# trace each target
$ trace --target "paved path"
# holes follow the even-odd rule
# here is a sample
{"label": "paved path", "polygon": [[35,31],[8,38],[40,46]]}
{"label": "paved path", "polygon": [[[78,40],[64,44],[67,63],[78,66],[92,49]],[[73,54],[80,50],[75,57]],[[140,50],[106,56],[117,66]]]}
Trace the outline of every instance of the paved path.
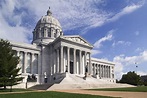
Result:
{"label": "paved path", "polygon": [[[113,91],[100,91],[88,90],[74,89],[72,90],[53,90],[51,91],[63,92],[72,93],[87,94],[94,95],[109,96],[114,97],[129,98],[147,98],[147,92],[127,92]],[[37,91],[29,91],[15,92],[1,92],[0,94],[5,94],[20,93],[35,92],[44,92],[44,90],[41,90]]]}
{"label": "paved path", "polygon": [[86,90],[75,89],[73,90],[55,90],[53,91],[63,92],[74,93],[87,94],[96,95],[109,96],[114,97],[129,98],[147,98],[147,92],[127,92],[113,91],[100,91]]}

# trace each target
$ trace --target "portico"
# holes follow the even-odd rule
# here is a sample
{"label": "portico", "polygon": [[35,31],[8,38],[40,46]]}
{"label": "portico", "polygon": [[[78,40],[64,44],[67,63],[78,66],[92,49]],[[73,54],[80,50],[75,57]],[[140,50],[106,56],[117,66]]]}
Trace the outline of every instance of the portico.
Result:
{"label": "portico", "polygon": [[[55,57],[50,61],[53,61],[51,65],[52,69],[52,74],[58,73],[62,73],[66,72],[72,74],[85,74],[85,68],[86,66],[90,66],[91,65],[86,65],[90,63],[87,63],[87,59],[92,60],[88,58],[91,58],[90,53],[91,55],[90,51],[92,47],[92,45],[88,45],[88,44],[85,40],[85,44],[81,43],[80,44],[80,40],[78,43],[76,42],[71,45],[71,40],[68,40],[69,37],[71,38],[71,36],[67,36],[65,37],[62,36],[58,39],[63,41],[60,44],[56,43],[51,45],[54,46],[54,49],[49,51],[52,51],[50,52],[53,57]],[[72,38],[74,38],[75,40],[75,38],[79,39],[83,41],[83,39],[81,37],[77,36],[72,36]],[[89,67],[88,73],[90,74],[90,68],[92,67]],[[85,48],[86,46],[87,48],[87,49]]]}

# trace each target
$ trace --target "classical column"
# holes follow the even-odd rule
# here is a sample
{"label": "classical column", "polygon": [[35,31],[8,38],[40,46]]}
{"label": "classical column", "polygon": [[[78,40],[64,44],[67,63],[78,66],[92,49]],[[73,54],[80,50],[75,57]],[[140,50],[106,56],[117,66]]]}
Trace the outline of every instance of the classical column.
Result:
{"label": "classical column", "polygon": [[100,67],[98,63],[97,66],[97,74],[100,78]]}
{"label": "classical column", "polygon": [[20,51],[15,51],[17,52],[16,55],[16,56],[20,57],[19,56]]}
{"label": "classical column", "polygon": [[101,65],[101,77],[103,77],[103,65]]}
{"label": "classical column", "polygon": [[81,53],[82,53],[80,49],[79,52],[79,74],[82,74],[82,64]]}
{"label": "classical column", "polygon": [[107,65],[107,79],[109,76],[108,72],[109,74],[108,70],[109,71],[108,66]]}
{"label": "classical column", "polygon": [[99,67],[98,69],[99,65],[97,64],[96,63],[95,70],[95,75],[97,72],[98,77],[99,75]]}
{"label": "classical column", "polygon": [[60,69],[59,68],[59,49],[57,49],[57,72],[58,74]]}
{"label": "classical column", "polygon": [[[39,65],[40,65],[39,54],[34,54],[34,60],[35,62],[33,63],[33,66],[36,66],[36,71],[35,71],[36,74],[39,74],[39,69],[40,68]],[[34,67],[33,68],[34,69]],[[34,71],[34,70],[33,70]],[[33,73],[34,73],[34,72]]]}
{"label": "classical column", "polygon": [[112,78],[112,67],[110,65],[110,78]]}
{"label": "classical column", "polygon": [[107,77],[107,65],[105,66],[106,68],[105,73],[106,75],[106,79]]}
{"label": "classical column", "polygon": [[96,64],[93,63],[93,75],[97,74],[96,73],[97,68],[96,70]]}
{"label": "classical column", "polygon": [[87,54],[85,50],[84,59],[84,74],[85,72],[86,69],[85,69],[87,65],[87,61],[86,56]]}
{"label": "classical column", "polygon": [[64,61],[63,58],[63,46],[61,46],[60,49],[60,73],[63,73],[64,66],[63,61]]}
{"label": "classical column", "polygon": [[91,53],[89,53],[89,74],[91,75],[92,70],[91,59]]}
{"label": "classical column", "polygon": [[50,58],[50,68],[52,68],[52,73],[50,74],[54,74],[54,64],[53,63],[54,57],[52,49],[52,47],[50,47],[50,53],[49,51],[50,56],[49,60]]}
{"label": "classical column", "polygon": [[109,66],[107,66],[107,76],[109,79]]}
{"label": "classical column", "polygon": [[74,57],[74,63],[73,61],[74,68],[73,66],[74,70],[74,74],[76,74],[77,70],[76,72],[76,49],[73,49],[73,57],[74,55],[73,59]]}
{"label": "classical column", "polygon": [[[16,55],[18,58],[20,55],[20,51],[15,51],[17,52]],[[19,66],[20,64],[19,65],[20,61],[17,65],[17,67],[21,67]]]}
{"label": "classical column", "polygon": [[52,46],[50,49],[50,65],[51,63],[50,68],[52,68],[52,74],[51,72],[52,75],[55,74],[55,64],[54,66],[55,62],[55,52],[53,48]]}
{"label": "classical column", "polygon": [[103,77],[103,65],[101,65],[101,77]]}
{"label": "classical column", "polygon": [[31,61],[32,59],[30,69],[31,70],[31,74],[33,74],[33,70],[34,62],[35,56],[34,58],[34,53],[31,53],[32,58]]}
{"label": "classical column", "polygon": [[110,78],[110,69],[108,65],[108,78]]}
{"label": "classical column", "polygon": [[104,73],[103,74],[105,79],[105,70],[106,68],[104,64]]}
{"label": "classical column", "polygon": [[105,66],[103,64],[103,77],[104,79],[104,74],[105,72],[104,71],[105,67],[104,69]]}
{"label": "classical column", "polygon": [[107,65],[106,68],[106,78],[108,78],[107,69]]}
{"label": "classical column", "polygon": [[38,69],[37,73],[40,74],[41,74],[41,56],[40,55],[42,54],[35,54],[37,55],[36,60],[37,58],[37,65]]}
{"label": "classical column", "polygon": [[23,68],[24,71],[22,72],[26,73],[27,60],[27,52],[24,52],[24,68],[23,66],[24,70]]}
{"label": "classical column", "polygon": [[[20,74],[22,71],[22,66],[20,65],[20,61],[17,65],[17,68],[21,68],[19,72]],[[15,51],[17,52],[16,56],[19,57],[20,55],[20,51]]]}
{"label": "classical column", "polygon": [[69,74],[70,72],[70,49],[71,48],[67,47],[67,64],[68,70],[67,68]]}
{"label": "classical column", "polygon": [[106,79],[106,66],[105,64],[104,75]]}

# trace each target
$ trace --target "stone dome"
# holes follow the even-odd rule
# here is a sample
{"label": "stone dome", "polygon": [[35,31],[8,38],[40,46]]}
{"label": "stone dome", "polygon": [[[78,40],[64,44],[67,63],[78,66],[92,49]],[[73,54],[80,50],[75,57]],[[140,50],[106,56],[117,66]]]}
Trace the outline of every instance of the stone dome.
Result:
{"label": "stone dome", "polygon": [[58,20],[52,16],[52,12],[50,11],[50,7],[47,12],[47,15],[40,17],[42,18],[38,21],[36,26],[33,32],[33,43],[40,43],[40,41],[42,41],[46,43],[50,43],[51,42],[56,38],[62,35],[63,35],[62,29],[60,24]]}

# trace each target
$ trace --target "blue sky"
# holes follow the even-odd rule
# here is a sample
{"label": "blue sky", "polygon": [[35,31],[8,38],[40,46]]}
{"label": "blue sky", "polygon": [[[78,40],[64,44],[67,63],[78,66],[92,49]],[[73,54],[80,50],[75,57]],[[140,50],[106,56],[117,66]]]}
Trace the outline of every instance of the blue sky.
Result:
{"label": "blue sky", "polygon": [[41,16],[46,15],[47,10],[50,5],[54,18],[55,16],[60,22],[62,26],[63,31],[65,35],[73,35],[78,34],[84,38],[94,46],[94,48],[92,51],[92,56],[98,58],[112,61],[116,63],[115,68],[115,75],[117,79],[121,79],[121,75],[129,71],[137,71],[138,74],[143,75],[147,75],[147,43],[146,45],[147,39],[147,18],[146,20],[147,14],[147,4],[146,0],[26,0],[0,0],[0,38],[2,38],[14,41],[21,42],[30,43],[32,39],[32,32],[37,22],[41,17]]}

